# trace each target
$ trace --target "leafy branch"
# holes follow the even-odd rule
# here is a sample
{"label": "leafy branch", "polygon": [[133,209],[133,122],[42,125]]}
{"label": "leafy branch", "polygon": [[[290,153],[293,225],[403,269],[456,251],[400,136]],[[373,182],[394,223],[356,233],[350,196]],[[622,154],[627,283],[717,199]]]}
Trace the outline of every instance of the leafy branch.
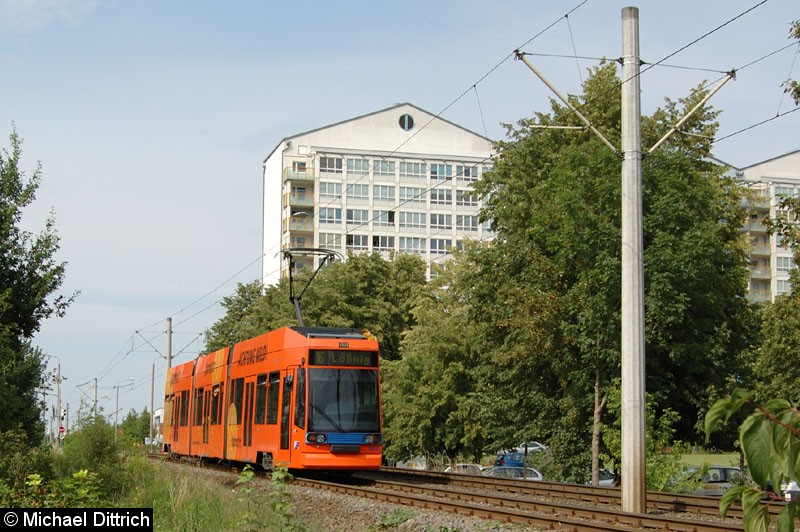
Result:
{"label": "leafy branch", "polygon": [[[725,493],[720,502],[720,512],[724,517],[734,501],[741,499],[744,513],[745,530],[768,530],[771,519],[767,505],[780,498],[780,491],[774,493],[766,489],[768,485],[782,489],[785,482],[796,481],[800,475],[800,410],[784,399],[774,399],[762,404],[755,401],[753,391],[737,389],[730,396],[719,400],[708,411],[705,421],[706,440],[718,426],[725,423],[745,405],[753,405],[754,411],[740,424],[739,439],[751,475],[757,486],[736,486]],[[790,501],[778,515],[777,528],[778,532],[789,532],[793,530],[796,517],[800,516],[798,501]]]}

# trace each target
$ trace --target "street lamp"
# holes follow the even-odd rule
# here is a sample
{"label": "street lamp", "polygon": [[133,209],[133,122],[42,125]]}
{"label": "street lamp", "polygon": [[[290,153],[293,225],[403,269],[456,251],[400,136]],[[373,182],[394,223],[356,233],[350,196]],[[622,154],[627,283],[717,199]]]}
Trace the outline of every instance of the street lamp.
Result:
{"label": "street lamp", "polygon": [[132,387],[134,379],[132,378],[128,378],[120,381],[119,380],[117,384],[114,388],[116,389],[116,405],[115,412],[114,435],[115,443],[116,443],[117,437],[118,415],[119,409],[118,402],[119,404],[119,388],[121,383],[125,382],[129,382]]}

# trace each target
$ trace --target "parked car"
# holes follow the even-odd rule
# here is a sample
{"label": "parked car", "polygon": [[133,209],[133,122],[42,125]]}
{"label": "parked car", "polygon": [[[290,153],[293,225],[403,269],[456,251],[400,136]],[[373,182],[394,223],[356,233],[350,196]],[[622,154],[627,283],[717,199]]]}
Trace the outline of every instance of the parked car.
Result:
{"label": "parked car", "polygon": [[524,453],[515,452],[502,452],[498,454],[494,464],[496,466],[520,467],[525,467],[525,457]]}
{"label": "parked car", "polygon": [[443,471],[446,473],[457,473],[475,475],[481,475],[484,467],[478,464],[466,463],[458,463],[448,467]]}
{"label": "parked car", "polygon": [[704,471],[699,467],[691,466],[687,470],[691,478],[699,475],[700,484],[695,492],[696,495],[717,496],[721,496],[731,487],[735,484],[742,483],[743,477],[740,468],[731,466],[710,466]]}
{"label": "parked car", "polygon": [[494,477],[525,480],[531,480],[540,481],[544,479],[540,472],[533,468],[498,466],[485,469],[482,474],[489,477]]}
{"label": "parked car", "polygon": [[[615,478],[614,472],[607,469],[601,468],[599,471],[599,486],[606,487],[613,487]],[[591,478],[586,482],[587,486],[592,484]]]}
{"label": "parked car", "polygon": [[528,443],[523,442],[514,449],[517,452],[525,454],[526,444],[528,453],[540,452],[548,450],[548,446],[536,441],[526,442]]}

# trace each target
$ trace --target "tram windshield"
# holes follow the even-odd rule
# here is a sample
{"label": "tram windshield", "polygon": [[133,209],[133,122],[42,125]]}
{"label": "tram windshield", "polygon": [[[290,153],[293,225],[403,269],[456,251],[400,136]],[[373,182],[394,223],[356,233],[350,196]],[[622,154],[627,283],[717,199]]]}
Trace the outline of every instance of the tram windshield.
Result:
{"label": "tram windshield", "polygon": [[308,414],[309,422],[308,431],[365,432],[380,432],[379,415],[378,371],[373,369],[352,369],[308,368],[308,391],[309,403]]}

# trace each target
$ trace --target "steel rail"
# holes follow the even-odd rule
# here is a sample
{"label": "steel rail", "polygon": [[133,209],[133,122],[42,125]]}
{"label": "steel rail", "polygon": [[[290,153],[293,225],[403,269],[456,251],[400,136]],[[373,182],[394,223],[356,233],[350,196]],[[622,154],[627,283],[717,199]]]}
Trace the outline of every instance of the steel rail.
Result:
{"label": "steel rail", "polygon": [[[531,496],[558,497],[593,504],[620,505],[621,489],[614,487],[600,487],[587,485],[538,481],[531,481],[486,477],[457,473],[446,473],[430,471],[383,467],[379,473],[391,477],[402,477],[413,478],[419,481],[437,482],[468,487],[518,493]],[[720,499],[716,497],[653,491],[647,491],[648,511],[681,512],[713,516],[719,516],[719,505]],[[726,516],[739,519],[744,518],[740,504],[733,504],[728,511]],[[776,501],[767,507],[771,515],[776,516],[785,507],[780,501]]]}
{"label": "steel rail", "polygon": [[305,478],[296,478],[292,483],[312,488],[329,490],[337,493],[368,498],[381,501],[449,512],[511,523],[529,524],[579,532],[602,530],[668,530],[672,532],[721,532],[744,530],[740,524],[729,521],[708,521],[644,514],[629,513],[618,510],[528,499],[488,495],[445,488],[385,481],[378,481],[371,487],[351,485]]}

